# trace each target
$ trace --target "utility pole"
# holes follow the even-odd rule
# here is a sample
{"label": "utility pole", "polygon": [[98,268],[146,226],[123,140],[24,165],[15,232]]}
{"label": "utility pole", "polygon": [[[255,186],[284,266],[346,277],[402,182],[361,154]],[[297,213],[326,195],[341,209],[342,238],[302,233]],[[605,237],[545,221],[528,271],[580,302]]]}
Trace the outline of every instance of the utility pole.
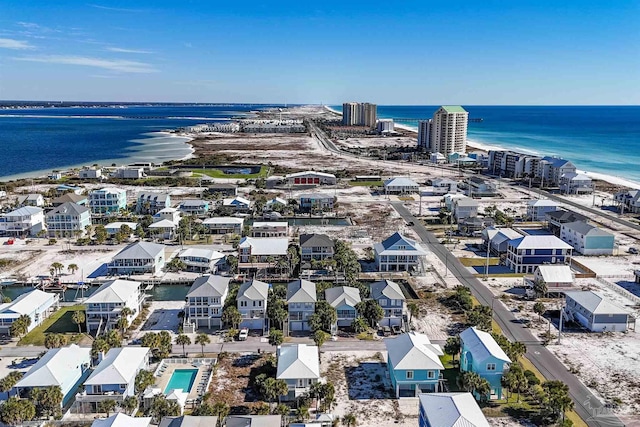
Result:
{"label": "utility pole", "polygon": [[561,344],[561,338],[563,322],[563,309],[562,305],[560,305],[560,309],[559,328],[558,339],[557,344]]}
{"label": "utility pole", "polygon": [[489,258],[490,252],[489,245],[488,243],[487,248],[485,271],[485,281],[489,280],[488,279],[489,262]]}

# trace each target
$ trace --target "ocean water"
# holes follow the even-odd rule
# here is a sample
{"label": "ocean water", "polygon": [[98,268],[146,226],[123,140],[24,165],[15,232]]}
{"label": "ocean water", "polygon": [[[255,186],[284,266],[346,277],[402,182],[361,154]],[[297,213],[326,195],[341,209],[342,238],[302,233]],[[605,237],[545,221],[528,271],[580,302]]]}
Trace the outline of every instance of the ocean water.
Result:
{"label": "ocean water", "polygon": [[115,163],[119,165],[138,161],[157,162],[185,157],[191,153],[191,147],[184,142],[188,139],[169,135],[160,131],[202,123],[218,121],[234,117],[251,115],[253,111],[271,106],[259,105],[150,105],[140,106],[84,108],[80,107],[17,109],[0,110],[0,146],[3,154],[0,160],[0,178],[14,177],[39,171],[50,171],[56,168],[86,165],[97,163],[109,165]]}
{"label": "ocean water", "polygon": [[[469,118],[483,118],[482,122],[469,122],[468,139],[485,145],[535,154],[560,156],[573,162],[579,170],[590,171],[640,182],[640,106],[463,106],[469,113]],[[411,121],[395,121],[410,126],[417,127],[416,119],[430,118],[439,106],[378,106],[378,114],[379,118],[412,119]],[[336,111],[341,111],[341,106],[332,106]]]}

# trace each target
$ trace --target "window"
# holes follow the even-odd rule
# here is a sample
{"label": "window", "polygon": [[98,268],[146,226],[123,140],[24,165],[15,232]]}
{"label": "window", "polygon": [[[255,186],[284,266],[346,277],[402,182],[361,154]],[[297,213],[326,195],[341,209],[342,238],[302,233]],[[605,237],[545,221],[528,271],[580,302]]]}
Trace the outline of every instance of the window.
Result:
{"label": "window", "polygon": [[429,370],[431,371],[427,371],[427,378],[431,379],[435,378],[435,371],[433,371]]}
{"label": "window", "polygon": [[495,371],[496,369],[496,364],[494,363],[488,363],[487,366],[487,371]]}
{"label": "window", "polygon": [[246,307],[247,305],[247,301],[240,301],[240,306],[242,307]]}
{"label": "window", "polygon": [[414,372],[412,371],[407,371],[406,374],[406,379],[413,379],[414,377]]}

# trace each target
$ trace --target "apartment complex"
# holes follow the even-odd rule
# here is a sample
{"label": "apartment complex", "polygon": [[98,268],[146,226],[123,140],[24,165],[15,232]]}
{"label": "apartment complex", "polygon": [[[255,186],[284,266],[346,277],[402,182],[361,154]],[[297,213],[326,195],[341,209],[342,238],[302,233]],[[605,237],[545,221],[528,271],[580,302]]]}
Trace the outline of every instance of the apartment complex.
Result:
{"label": "apartment complex", "polygon": [[455,153],[462,153],[466,152],[466,143],[468,119],[468,112],[460,106],[441,106],[434,114],[432,119],[419,121],[418,134],[418,146],[432,153],[440,153],[445,156]]}
{"label": "apartment complex", "polygon": [[361,126],[374,127],[376,126],[377,112],[377,105],[369,103],[348,102],[343,104],[343,125],[348,126]]}

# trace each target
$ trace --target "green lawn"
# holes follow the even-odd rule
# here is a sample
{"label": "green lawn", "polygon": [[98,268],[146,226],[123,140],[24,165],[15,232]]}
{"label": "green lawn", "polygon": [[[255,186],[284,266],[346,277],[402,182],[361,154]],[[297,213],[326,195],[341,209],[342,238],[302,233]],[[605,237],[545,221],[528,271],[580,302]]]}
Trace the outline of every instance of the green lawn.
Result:
{"label": "green lawn", "polygon": [[[45,337],[47,333],[61,333],[67,335],[70,342],[75,342],[81,339],[83,335],[78,333],[78,326],[72,322],[72,318],[73,312],[84,310],[84,306],[80,305],[62,307],[48,318],[39,326],[34,329],[22,338],[17,344],[21,346],[26,345],[34,345],[39,346],[44,345]],[[82,325],[83,332],[86,325]]]}
{"label": "green lawn", "polygon": [[[476,258],[462,257],[458,259],[464,267],[485,266],[487,261],[486,258]],[[493,258],[489,257],[489,265],[499,265],[500,258]]]}
{"label": "green lawn", "polygon": [[266,178],[268,175],[269,167],[262,165],[259,173],[255,174],[226,174],[222,171],[217,169],[190,169],[194,175],[206,175],[213,178],[243,179],[247,179]]}
{"label": "green lawn", "polygon": [[349,185],[354,186],[359,186],[376,187],[380,187],[383,185],[383,181],[349,181]]}

